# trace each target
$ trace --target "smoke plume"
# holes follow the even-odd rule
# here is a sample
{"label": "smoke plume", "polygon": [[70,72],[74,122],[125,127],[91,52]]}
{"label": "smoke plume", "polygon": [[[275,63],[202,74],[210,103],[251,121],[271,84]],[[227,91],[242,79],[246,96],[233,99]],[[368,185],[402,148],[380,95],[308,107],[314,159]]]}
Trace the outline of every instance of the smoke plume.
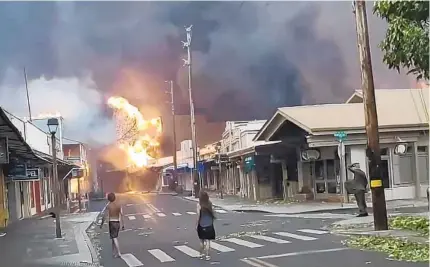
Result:
{"label": "smoke plume", "polygon": [[[302,104],[344,101],[360,84],[359,68],[354,19],[350,2],[224,2],[179,2],[0,2],[0,30],[3,40],[0,45],[0,104],[18,111],[26,111],[21,78],[8,83],[10,72],[20,72],[24,65],[28,70],[30,82],[29,87],[34,108],[44,110],[50,108],[70,114],[68,129],[89,129],[84,133],[98,137],[98,132],[92,132],[93,123],[103,124],[103,95],[115,93],[129,98],[134,105],[141,106],[145,112],[162,115],[165,122],[169,121],[170,107],[167,101],[165,80],[175,80],[177,111],[186,115],[188,98],[186,69],[181,64],[185,53],[180,42],[185,40],[185,25],[193,24],[193,89],[196,108],[203,111],[207,124],[229,120],[267,119],[276,107]],[[409,79],[383,66],[381,54],[377,46],[384,36],[386,24],[371,13],[372,3],[367,2],[375,85],[379,88],[404,88],[409,86]],[[206,133],[204,125],[197,129],[199,137],[215,132]],[[183,130],[177,140],[189,138],[189,130]],[[170,130],[170,124],[165,123],[167,140]],[[181,124],[179,128],[189,129],[189,125]],[[219,125],[217,136],[223,129]]]}

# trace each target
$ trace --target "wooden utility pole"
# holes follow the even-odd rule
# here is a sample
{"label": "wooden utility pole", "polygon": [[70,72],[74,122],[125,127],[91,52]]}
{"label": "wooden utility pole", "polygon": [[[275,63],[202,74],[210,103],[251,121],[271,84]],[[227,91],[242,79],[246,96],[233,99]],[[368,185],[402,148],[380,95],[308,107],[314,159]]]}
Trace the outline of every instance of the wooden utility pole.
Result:
{"label": "wooden utility pole", "polygon": [[364,0],[356,0],[354,3],[354,10],[356,21],[357,36],[361,73],[361,86],[363,93],[363,97],[365,116],[365,126],[367,137],[367,150],[366,152],[369,163],[369,169],[370,187],[372,192],[372,196],[374,223],[375,230],[388,230],[387,214],[384,188],[381,176],[381,159],[379,141],[378,121],[377,114],[373,76],[371,60],[366,10],[366,5]]}
{"label": "wooden utility pole", "polygon": [[29,94],[28,85],[27,76],[25,66],[24,69],[24,76],[26,92],[28,108],[29,117],[29,121],[32,121],[32,118],[31,107]]}
{"label": "wooden utility pole", "polygon": [[[171,102],[172,121],[173,135],[173,163],[174,171],[173,175],[174,181],[178,182],[177,181],[177,153],[176,129],[175,123],[176,121],[175,107],[174,102],[174,98],[173,81],[171,80],[169,81],[165,81],[170,84],[169,92],[170,90]],[[182,182],[181,185],[182,187]]]}

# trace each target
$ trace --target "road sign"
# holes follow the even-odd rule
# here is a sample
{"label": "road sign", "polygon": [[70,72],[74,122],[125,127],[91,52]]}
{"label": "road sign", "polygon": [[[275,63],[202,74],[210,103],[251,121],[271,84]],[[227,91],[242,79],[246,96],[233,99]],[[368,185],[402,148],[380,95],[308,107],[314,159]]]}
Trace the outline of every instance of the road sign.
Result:
{"label": "road sign", "polygon": [[346,132],[342,131],[339,131],[334,134],[334,135],[339,142],[341,142],[345,140],[347,136]]}

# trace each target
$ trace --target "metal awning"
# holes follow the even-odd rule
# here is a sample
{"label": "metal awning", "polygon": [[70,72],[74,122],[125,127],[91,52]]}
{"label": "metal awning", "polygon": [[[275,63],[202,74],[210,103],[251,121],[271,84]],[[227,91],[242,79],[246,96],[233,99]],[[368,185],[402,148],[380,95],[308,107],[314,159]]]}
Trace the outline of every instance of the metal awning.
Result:
{"label": "metal awning", "polygon": [[38,160],[33,150],[25,141],[21,133],[11,121],[4,110],[0,106],[0,138],[7,137],[9,151],[26,160]]}
{"label": "metal awning", "polygon": [[[35,154],[35,156],[40,160],[38,161],[42,160],[48,163],[52,164],[53,160],[52,161],[52,156],[39,151],[33,150]],[[74,168],[79,168],[81,167],[73,163],[57,158],[57,164],[59,165],[63,165]]]}

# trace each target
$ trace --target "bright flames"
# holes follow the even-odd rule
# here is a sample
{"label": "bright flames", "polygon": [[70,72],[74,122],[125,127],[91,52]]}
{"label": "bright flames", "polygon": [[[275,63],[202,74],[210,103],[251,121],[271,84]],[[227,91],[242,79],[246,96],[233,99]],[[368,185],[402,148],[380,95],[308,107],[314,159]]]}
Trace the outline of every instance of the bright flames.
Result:
{"label": "bright flames", "polygon": [[156,118],[148,120],[144,119],[142,113],[134,106],[129,103],[125,98],[119,97],[110,97],[108,100],[108,105],[116,111],[117,135],[118,135],[117,140],[121,149],[127,153],[129,163],[134,167],[142,168],[148,165],[149,160],[156,158],[157,150],[159,146],[159,141],[162,131],[162,127],[161,118]]}

